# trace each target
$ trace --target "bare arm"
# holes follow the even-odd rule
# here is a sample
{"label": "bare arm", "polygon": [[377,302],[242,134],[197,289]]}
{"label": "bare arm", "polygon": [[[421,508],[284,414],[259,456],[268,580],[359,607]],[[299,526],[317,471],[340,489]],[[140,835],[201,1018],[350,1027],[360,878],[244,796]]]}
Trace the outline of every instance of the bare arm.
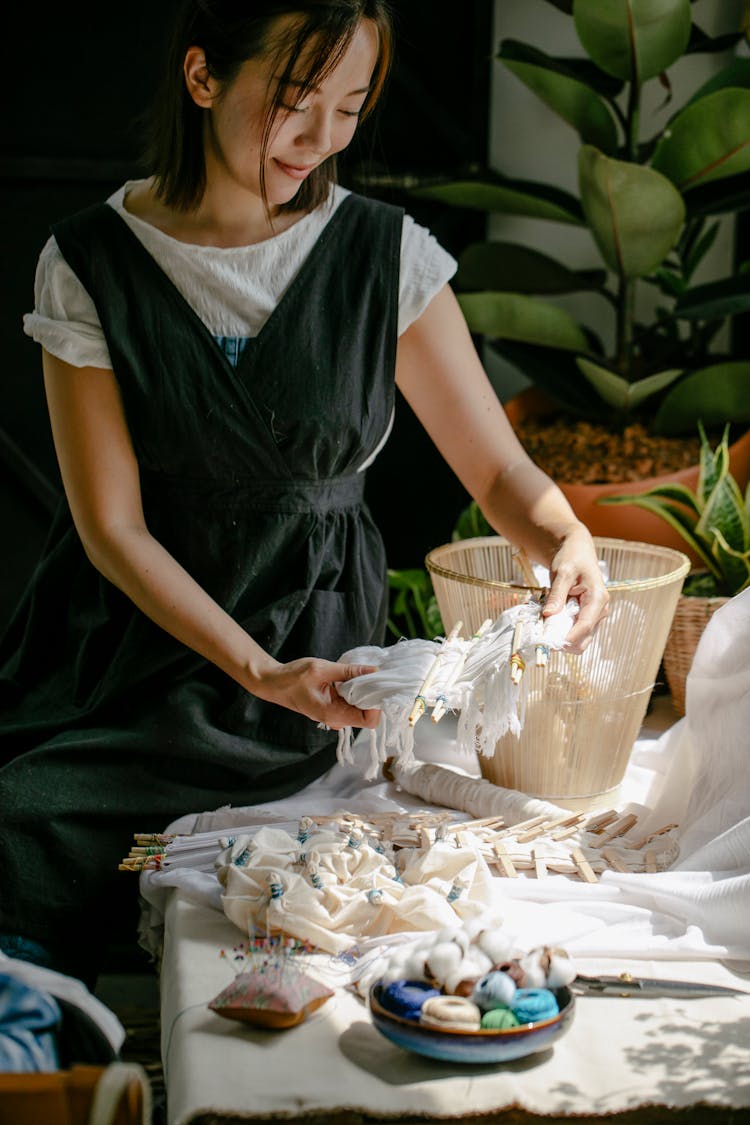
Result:
{"label": "bare arm", "polygon": [[568,638],[574,651],[584,649],[597,622],[606,614],[607,596],[590,533],[577,518],[558,486],[534,464],[518,440],[480,362],[458,302],[449,286],[444,286],[422,315],[400,338],[397,362],[397,384],[445,459],[496,531],[550,569],[552,583],[545,613],[559,612],[568,596],[578,597],[582,609]]}
{"label": "bare arm", "polygon": [[54,443],[73,520],[90,562],[111,582],[124,592],[146,615],[180,641],[223,670],[249,692],[333,727],[377,725],[378,711],[364,712],[345,703],[332,684],[370,670],[306,657],[283,665],[270,656],[221,608],[148,531],[142,507],[138,466],[124,415],[119,389],[111,370],[73,367],[45,351],[43,357],[44,378]]}

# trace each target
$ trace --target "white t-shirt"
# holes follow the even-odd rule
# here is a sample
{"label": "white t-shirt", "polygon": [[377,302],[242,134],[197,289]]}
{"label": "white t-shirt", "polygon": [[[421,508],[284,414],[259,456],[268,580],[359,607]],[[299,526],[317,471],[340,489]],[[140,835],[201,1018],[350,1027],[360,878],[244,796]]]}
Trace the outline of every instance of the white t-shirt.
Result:
{"label": "white t-shirt", "polygon": [[[123,200],[135,181],[128,181],[106,201],[120,215],[215,337],[244,338],[257,335],[299,270],[328,220],[349,192],[340,186],[332,187],[328,201],[279,234],[260,243],[240,247],[222,248],[201,246],[178,241],[125,210]],[[61,254],[53,236],[42,249],[35,278],[35,309],[23,317],[23,331],[53,354],[74,366],[113,367],[93,301]],[[413,323],[455,272],[457,264],[428,230],[405,214],[402,233],[398,328],[400,335]]]}

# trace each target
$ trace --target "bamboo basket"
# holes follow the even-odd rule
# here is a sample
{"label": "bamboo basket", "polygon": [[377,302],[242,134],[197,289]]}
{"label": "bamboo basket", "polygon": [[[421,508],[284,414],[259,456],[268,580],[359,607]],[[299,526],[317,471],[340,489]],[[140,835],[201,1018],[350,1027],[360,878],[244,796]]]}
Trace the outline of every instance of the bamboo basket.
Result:
{"label": "bamboo basket", "polygon": [[681,595],[678,600],[671,628],[666,643],[663,656],[664,673],[670,690],[674,711],[680,716],[685,715],[685,701],[686,681],[699,640],[710,618],[715,611],[728,601],[729,597],[719,596],[712,597]]}
{"label": "bamboo basket", "polygon": [[[671,548],[616,539],[594,537],[598,555],[609,571],[610,615],[598,626],[592,643],[582,656],[551,651],[546,667],[527,667],[524,678],[525,714],[520,735],[507,734],[500,739],[493,756],[479,755],[481,776],[499,785],[575,808],[594,807],[611,799],[622,781],[634,743],[641,728],[690,560],[684,553]],[[485,620],[541,591],[525,584],[511,544],[500,536],[462,540],[434,548],[425,559],[446,632],[462,620],[464,635],[472,633]]]}

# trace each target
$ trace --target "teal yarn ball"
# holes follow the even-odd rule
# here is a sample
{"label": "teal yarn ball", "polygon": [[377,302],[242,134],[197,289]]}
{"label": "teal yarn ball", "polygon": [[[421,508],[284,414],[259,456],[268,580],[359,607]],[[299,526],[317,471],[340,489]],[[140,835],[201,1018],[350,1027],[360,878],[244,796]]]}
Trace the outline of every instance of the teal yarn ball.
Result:
{"label": "teal yarn ball", "polygon": [[530,988],[526,989],[518,989],[510,1006],[520,1024],[533,1023],[550,1019],[559,1014],[559,1005],[554,995],[549,989],[541,988]]}
{"label": "teal yarn ball", "polygon": [[488,1030],[503,1030],[519,1026],[519,1021],[514,1012],[509,1007],[496,1007],[484,1013],[481,1020],[481,1028]]}

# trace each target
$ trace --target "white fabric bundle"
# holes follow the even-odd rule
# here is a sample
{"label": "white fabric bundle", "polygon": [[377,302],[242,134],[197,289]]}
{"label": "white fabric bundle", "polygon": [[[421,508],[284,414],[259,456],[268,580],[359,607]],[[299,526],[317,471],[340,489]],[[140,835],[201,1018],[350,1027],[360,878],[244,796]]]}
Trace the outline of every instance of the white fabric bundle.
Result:
{"label": "white fabric bundle", "polygon": [[[376,665],[378,670],[337,685],[338,692],[355,707],[381,709],[380,725],[370,733],[370,765],[365,775],[368,780],[376,778],[381,763],[391,754],[399,763],[413,760],[414,726],[408,719],[418,697],[426,710],[440,702],[445,709],[460,712],[457,739],[460,750],[472,755],[476,752],[491,756],[499,738],[508,731],[519,734],[524,722],[525,691],[523,678],[517,682],[511,675],[511,656],[517,653],[526,664],[534,660],[538,649],[546,651],[563,649],[580,604],[571,598],[560,613],[542,618],[542,604],[534,598],[505,610],[486,631],[469,639],[453,638],[402,640],[387,648],[363,646],[342,654],[340,662]],[[352,727],[340,730],[337,753],[340,763],[352,763]],[[423,686],[429,675],[429,688]]]}
{"label": "white fabric bundle", "polygon": [[404,848],[399,854],[399,862],[374,840],[315,827],[309,835],[302,833],[296,838],[279,828],[263,827],[253,836],[236,836],[218,856],[216,863],[224,912],[245,934],[282,932],[334,954],[344,953],[356,939],[403,932],[429,931],[462,924],[481,915],[492,896],[493,878],[477,842],[466,833],[461,848],[452,841],[437,841],[428,849]]}

